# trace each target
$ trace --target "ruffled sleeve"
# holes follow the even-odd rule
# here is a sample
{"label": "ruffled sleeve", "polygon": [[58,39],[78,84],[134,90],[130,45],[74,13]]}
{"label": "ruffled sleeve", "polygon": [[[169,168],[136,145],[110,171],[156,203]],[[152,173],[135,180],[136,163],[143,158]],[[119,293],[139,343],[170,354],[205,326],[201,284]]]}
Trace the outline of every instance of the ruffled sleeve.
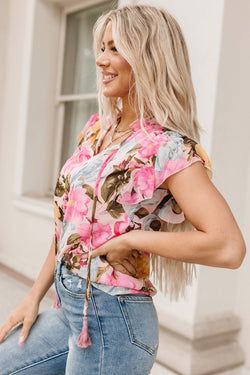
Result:
{"label": "ruffled sleeve", "polygon": [[[201,162],[205,168],[210,178],[212,177],[211,164],[209,159],[206,153],[200,145],[187,137],[182,137],[177,133],[172,133],[169,141],[161,146],[158,151],[155,163],[154,171],[155,173],[155,188],[159,187],[166,179],[174,174],[179,172],[196,162]],[[185,215],[172,195],[169,191],[155,209],[155,213],[159,219],[172,224],[181,224],[185,219]]]}
{"label": "ruffled sleeve", "polygon": [[211,165],[208,157],[206,153],[200,145],[194,141],[187,137],[182,137],[177,133],[171,132],[168,142],[165,143],[160,146],[157,154],[154,167],[155,177],[155,188],[161,185],[167,178],[176,173],[186,168],[192,164],[197,161],[202,162],[203,166],[206,167],[208,173],[211,178]]}
{"label": "ruffled sleeve", "polygon": [[[138,164],[136,168],[132,171],[129,183],[121,190],[118,202],[124,205],[125,210],[129,212],[131,218],[135,219],[135,216],[148,227],[152,227],[152,221],[156,224],[156,220],[159,219],[174,224],[179,224],[185,220],[184,214],[172,195],[171,192],[160,188],[160,187],[167,178],[197,162],[201,162],[206,169],[209,176],[211,177],[211,165],[208,156],[201,146],[194,141],[175,132],[168,131],[164,133],[166,136],[166,141],[162,142],[157,148],[155,155],[151,155],[150,159],[146,163]],[[159,228],[158,223],[154,228]]]}

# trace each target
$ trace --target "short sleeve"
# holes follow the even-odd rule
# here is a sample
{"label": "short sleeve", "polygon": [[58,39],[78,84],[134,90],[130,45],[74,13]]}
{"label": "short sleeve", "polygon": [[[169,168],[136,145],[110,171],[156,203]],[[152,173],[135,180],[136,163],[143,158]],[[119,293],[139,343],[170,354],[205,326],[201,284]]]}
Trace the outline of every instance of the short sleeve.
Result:
{"label": "short sleeve", "polygon": [[150,228],[153,224],[156,229],[162,226],[157,224],[159,220],[174,224],[181,224],[185,219],[184,213],[178,205],[171,193],[172,192],[159,188],[167,178],[197,162],[201,162],[206,169],[210,178],[211,176],[211,167],[209,159],[206,153],[201,146],[194,141],[175,132],[168,131],[164,133],[166,136],[166,141],[161,143],[158,148],[156,154],[152,156],[148,162],[140,165],[131,172],[131,176],[129,181],[121,191],[117,201],[122,204],[129,216],[143,225],[144,228]]}
{"label": "short sleeve", "polygon": [[205,152],[202,147],[192,140],[177,133],[168,131],[164,134],[167,135],[166,140],[157,146],[157,151],[155,155],[151,155],[150,159],[142,164],[138,164],[137,168],[131,171],[129,182],[124,187],[120,192],[117,202],[124,204],[135,204],[144,200],[147,200],[152,198],[156,189],[170,176],[186,168],[195,162],[201,162],[207,169],[210,175],[211,169],[209,160]]}
{"label": "short sleeve", "polygon": [[[170,176],[188,167],[196,162],[201,162],[206,169],[209,177],[212,178],[211,163],[206,153],[200,145],[194,141],[186,137],[181,137],[178,133],[173,133],[170,140],[159,148],[155,163],[155,184],[157,188]],[[178,224],[184,221],[185,217],[183,212],[170,192],[169,193],[166,200],[161,202],[156,209],[155,212],[158,218],[166,222],[173,224]]]}
{"label": "short sleeve", "polygon": [[206,169],[210,178],[212,174],[211,169],[211,165],[208,157],[206,153],[200,145],[194,141],[187,137],[183,137],[177,133],[172,132],[170,134],[168,142],[161,145],[157,153],[154,167],[155,177],[155,188],[159,187],[167,178],[176,173],[186,168],[192,164],[196,162],[201,162]]}

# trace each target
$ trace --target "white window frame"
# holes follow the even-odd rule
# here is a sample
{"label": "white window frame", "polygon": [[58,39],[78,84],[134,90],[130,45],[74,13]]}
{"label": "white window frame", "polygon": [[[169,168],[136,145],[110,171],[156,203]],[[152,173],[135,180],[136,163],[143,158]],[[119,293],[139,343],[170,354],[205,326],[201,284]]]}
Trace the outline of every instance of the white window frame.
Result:
{"label": "white window frame", "polygon": [[66,95],[62,95],[63,69],[64,62],[65,42],[67,22],[67,17],[72,13],[83,10],[86,8],[107,2],[107,0],[101,0],[103,1],[95,0],[97,1],[90,0],[92,1],[85,1],[84,4],[80,4],[64,8],[62,16],[61,25],[61,34],[59,48],[59,54],[58,73],[56,89],[56,103],[58,107],[58,125],[56,152],[56,158],[55,162],[53,175],[56,176],[60,168],[62,146],[63,142],[64,121],[65,109],[65,103],[69,102],[73,103],[81,100],[94,99],[98,99],[98,93],[76,94]]}
{"label": "white window frame", "polygon": [[[65,105],[68,101],[97,98],[97,94],[61,95],[61,89],[63,69],[64,43],[66,28],[66,17],[71,13],[82,10],[90,6],[96,5],[107,2],[107,0],[82,0],[77,2],[73,0],[30,0],[30,5],[27,17],[26,30],[25,57],[21,93],[18,137],[17,154],[14,188],[14,205],[19,209],[51,219],[53,215],[53,199],[48,196],[49,188],[56,180],[60,166],[60,160],[63,132]],[[46,20],[50,22],[52,31],[50,43],[55,43],[48,52],[48,57],[54,66],[53,75],[51,83],[39,81],[38,72],[34,56],[36,46],[38,42],[46,44],[48,39],[46,33],[39,32],[38,11],[38,6]],[[36,166],[36,158],[33,160],[30,148],[41,153],[41,160]],[[41,100],[48,97],[48,101],[44,109],[41,104]],[[56,53],[53,49],[58,46],[56,62],[54,57]],[[32,94],[32,88],[40,94],[36,96]],[[49,155],[42,154],[42,149],[46,150]],[[117,5],[125,5],[120,0]],[[34,125],[34,115],[38,122]],[[40,120],[44,115],[44,123]],[[35,131],[36,141],[33,143]],[[52,173],[47,173],[49,168]],[[56,24],[54,28],[53,21]]]}

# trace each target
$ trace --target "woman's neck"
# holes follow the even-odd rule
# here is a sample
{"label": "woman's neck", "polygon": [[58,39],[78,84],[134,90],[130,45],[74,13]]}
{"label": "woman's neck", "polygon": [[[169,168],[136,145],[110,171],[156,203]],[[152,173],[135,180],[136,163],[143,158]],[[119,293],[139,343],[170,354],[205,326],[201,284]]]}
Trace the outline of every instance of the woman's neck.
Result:
{"label": "woman's neck", "polygon": [[132,123],[139,118],[139,111],[136,111],[130,104],[128,98],[124,98],[122,102],[123,110],[122,108],[121,116],[121,120],[119,124],[119,128],[120,130],[124,130]]}

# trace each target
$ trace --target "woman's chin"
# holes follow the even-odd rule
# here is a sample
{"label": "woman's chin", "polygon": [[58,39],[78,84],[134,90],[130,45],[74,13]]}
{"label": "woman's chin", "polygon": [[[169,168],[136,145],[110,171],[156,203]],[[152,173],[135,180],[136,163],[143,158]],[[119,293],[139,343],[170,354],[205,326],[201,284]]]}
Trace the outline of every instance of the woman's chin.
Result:
{"label": "woman's chin", "polygon": [[120,96],[118,95],[106,92],[103,92],[103,95],[107,98],[116,98]]}
{"label": "woman's chin", "polygon": [[107,98],[123,98],[127,96],[128,94],[128,92],[124,92],[120,90],[110,90],[107,88],[106,90],[105,87],[102,93],[104,97],[105,96]]}

